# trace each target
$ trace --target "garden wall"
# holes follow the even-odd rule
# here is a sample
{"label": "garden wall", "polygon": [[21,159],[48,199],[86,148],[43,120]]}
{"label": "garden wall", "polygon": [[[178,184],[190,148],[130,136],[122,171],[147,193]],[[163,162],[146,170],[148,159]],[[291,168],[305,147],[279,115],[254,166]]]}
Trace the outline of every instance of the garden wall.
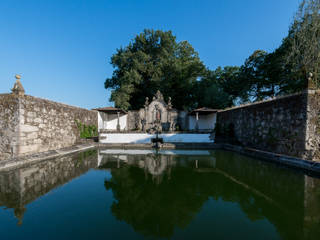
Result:
{"label": "garden wall", "polygon": [[308,150],[309,154],[308,158],[311,159],[315,159],[316,161],[320,161],[320,90],[315,91],[313,90],[309,90],[308,98],[307,119],[306,143],[306,149]]}
{"label": "garden wall", "polygon": [[227,109],[219,112],[217,116],[218,127],[221,131],[216,138],[216,142],[232,142],[243,146],[265,151],[297,157],[309,160],[320,161],[319,156],[319,123],[318,119],[320,110],[319,105],[319,92],[310,90],[304,92],[277,98],[270,100]]}
{"label": "garden wall", "polygon": [[17,152],[18,131],[19,111],[18,112],[19,106],[19,99],[15,95],[9,94],[1,94],[0,97],[0,161],[11,156]]}
{"label": "garden wall", "polygon": [[13,94],[8,94],[1,98],[0,118],[2,138],[1,139],[1,160],[13,156],[18,156],[58,149],[74,145],[80,138],[80,133],[76,121],[80,122],[87,125],[95,125],[97,128],[97,112],[84,109],[63,104],[26,95],[19,97]]}

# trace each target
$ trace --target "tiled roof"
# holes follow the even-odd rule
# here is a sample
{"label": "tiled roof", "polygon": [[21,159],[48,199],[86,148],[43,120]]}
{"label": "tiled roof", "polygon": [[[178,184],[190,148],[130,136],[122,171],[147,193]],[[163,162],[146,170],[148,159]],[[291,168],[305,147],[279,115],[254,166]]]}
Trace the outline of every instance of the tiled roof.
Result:
{"label": "tiled roof", "polygon": [[127,112],[119,108],[111,107],[103,107],[101,108],[96,108],[91,110],[94,110],[99,111],[107,113],[116,113],[118,112],[123,113],[127,113]]}
{"label": "tiled roof", "polygon": [[201,108],[195,109],[190,112],[189,114],[191,114],[191,115],[196,113],[197,112],[200,114],[208,114],[215,113],[219,111],[218,109],[213,109],[205,107],[203,107]]}

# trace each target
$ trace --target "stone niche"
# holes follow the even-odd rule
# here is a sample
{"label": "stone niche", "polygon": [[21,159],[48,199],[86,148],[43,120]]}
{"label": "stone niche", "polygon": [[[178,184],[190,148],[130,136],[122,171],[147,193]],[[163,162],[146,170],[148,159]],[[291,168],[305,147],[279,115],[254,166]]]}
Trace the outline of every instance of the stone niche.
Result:
{"label": "stone niche", "polygon": [[170,96],[168,99],[168,103],[165,102],[163,96],[159,90],[156,94],[149,104],[149,99],[147,96],[144,107],[139,110],[140,125],[140,129],[145,132],[154,132],[157,130],[161,132],[164,131],[171,132],[175,130],[178,119],[178,111],[172,108],[171,100]]}

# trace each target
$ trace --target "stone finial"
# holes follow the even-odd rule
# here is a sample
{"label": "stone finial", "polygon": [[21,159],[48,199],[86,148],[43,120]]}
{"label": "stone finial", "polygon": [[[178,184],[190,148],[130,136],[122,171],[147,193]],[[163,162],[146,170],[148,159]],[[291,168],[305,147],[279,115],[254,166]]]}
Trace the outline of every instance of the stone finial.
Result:
{"label": "stone finial", "polygon": [[312,75],[314,74],[310,72],[308,75],[308,84],[307,82],[308,86],[308,89],[311,90],[317,89],[316,88],[313,77],[315,77]]}
{"label": "stone finial", "polygon": [[13,94],[15,94],[19,96],[23,96],[25,93],[25,91],[20,81],[21,77],[21,76],[17,74],[15,75],[16,81],[12,89],[11,90]]}

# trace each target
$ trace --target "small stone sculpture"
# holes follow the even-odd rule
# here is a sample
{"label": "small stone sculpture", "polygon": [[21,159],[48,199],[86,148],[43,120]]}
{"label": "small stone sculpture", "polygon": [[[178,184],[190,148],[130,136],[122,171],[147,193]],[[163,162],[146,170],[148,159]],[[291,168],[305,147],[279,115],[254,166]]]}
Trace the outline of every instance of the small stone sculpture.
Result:
{"label": "small stone sculpture", "polygon": [[159,90],[158,90],[156,94],[156,99],[159,100],[163,100],[163,96]]}
{"label": "small stone sculpture", "polygon": [[171,97],[169,97],[168,100],[168,109],[171,110],[172,108]]}
{"label": "small stone sculpture", "polygon": [[145,101],[144,107],[147,108],[149,105],[149,98],[147,97],[146,96]]}
{"label": "small stone sculpture", "polygon": [[19,96],[23,96],[25,93],[25,91],[20,81],[21,77],[21,76],[17,74],[15,75],[16,81],[12,89],[11,89],[13,94],[15,94]]}

